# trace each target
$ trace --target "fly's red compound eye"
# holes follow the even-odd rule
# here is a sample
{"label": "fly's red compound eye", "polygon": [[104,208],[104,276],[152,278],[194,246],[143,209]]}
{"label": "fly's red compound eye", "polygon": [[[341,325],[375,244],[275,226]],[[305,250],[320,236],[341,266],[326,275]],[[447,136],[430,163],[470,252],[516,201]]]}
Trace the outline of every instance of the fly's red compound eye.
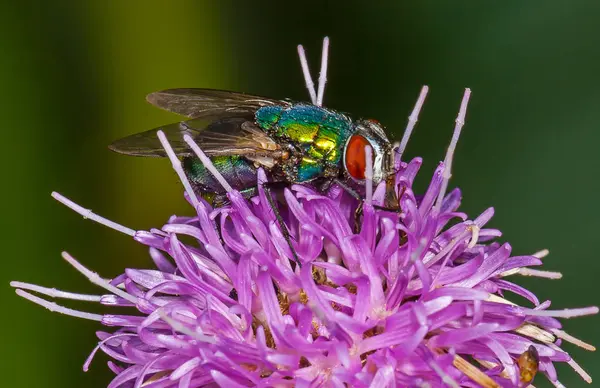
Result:
{"label": "fly's red compound eye", "polygon": [[365,179],[366,160],[365,147],[370,144],[368,140],[362,136],[358,135],[353,135],[348,142],[345,155],[345,163],[346,169],[351,176],[355,179],[361,180]]}

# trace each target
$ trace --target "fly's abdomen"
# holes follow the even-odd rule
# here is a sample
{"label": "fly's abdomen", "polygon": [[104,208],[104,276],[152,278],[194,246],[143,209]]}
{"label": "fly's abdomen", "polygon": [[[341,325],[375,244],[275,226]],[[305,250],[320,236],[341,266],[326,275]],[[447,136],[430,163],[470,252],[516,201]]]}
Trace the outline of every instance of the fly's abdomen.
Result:
{"label": "fly's abdomen", "polygon": [[[231,156],[220,156],[212,157],[211,160],[216,168],[233,188],[240,191],[256,186],[257,176],[256,169],[253,163],[249,161],[242,156],[233,155]],[[194,157],[185,157],[183,160],[183,167],[188,178],[196,191],[206,193],[224,193],[225,191],[221,185],[199,159]]]}

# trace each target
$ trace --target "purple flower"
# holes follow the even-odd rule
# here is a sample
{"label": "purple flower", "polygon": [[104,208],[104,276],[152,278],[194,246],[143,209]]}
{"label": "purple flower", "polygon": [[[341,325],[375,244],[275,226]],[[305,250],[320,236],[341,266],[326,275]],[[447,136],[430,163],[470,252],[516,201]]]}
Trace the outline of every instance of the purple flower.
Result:
{"label": "purple flower", "polygon": [[[186,189],[186,197],[193,209],[190,216],[174,216],[160,229],[135,231],[105,219],[53,192],[53,197],[84,216],[131,236],[148,247],[155,269],[126,269],[123,274],[109,281],[90,271],[66,252],[62,257],[91,281],[109,292],[104,295],[76,294],[14,281],[17,294],[53,311],[101,322],[108,330],[96,332],[100,341],[84,365],[86,371],[98,349],[112,357],[107,366],[117,375],[108,387],[196,387],[200,386],[259,387],[439,387],[512,387],[527,386],[538,369],[556,386],[561,386],[553,363],[566,362],[589,383],[591,379],[561,347],[564,340],[592,351],[596,349],[562,331],[559,319],[598,313],[598,307],[550,311],[550,301],[540,302],[535,294],[507,279],[519,275],[559,278],[561,274],[529,268],[541,265],[548,251],[513,257],[510,244],[495,241],[502,233],[486,227],[494,212],[491,208],[473,219],[458,211],[462,194],[457,188],[446,194],[454,149],[463,124],[470,91],[465,92],[453,138],[444,162],[438,166],[425,193],[416,195],[411,187],[422,161],[418,157],[407,163],[400,159],[427,92],[424,86],[397,154],[395,184],[402,210],[400,214],[376,209],[384,203],[385,183],[367,187],[359,233],[354,232],[356,200],[336,186],[323,194],[307,185],[295,185],[284,191],[285,202],[278,205],[292,236],[293,246],[303,265],[296,265],[260,184],[268,179],[262,170],[259,175],[259,195],[249,201],[222,181],[231,204],[214,209],[192,191],[179,162],[162,135],[163,143]],[[91,301],[115,307],[115,313],[102,315],[73,310],[39,298],[25,290],[52,297]],[[324,69],[316,94],[300,47],[302,62],[313,103],[321,104],[325,82]],[[506,294],[517,294],[530,301],[530,307],[515,305]],[[194,150],[209,169],[211,162],[194,143]],[[136,307],[137,314],[118,313],[120,307]]]}

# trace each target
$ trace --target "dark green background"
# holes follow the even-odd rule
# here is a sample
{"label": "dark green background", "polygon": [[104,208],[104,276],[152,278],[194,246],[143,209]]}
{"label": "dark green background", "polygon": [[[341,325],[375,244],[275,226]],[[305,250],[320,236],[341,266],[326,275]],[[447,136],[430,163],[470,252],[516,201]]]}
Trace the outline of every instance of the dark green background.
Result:
{"label": "dark green background", "polygon": [[[80,368],[96,341],[93,333],[100,325],[50,313],[15,296],[7,282],[17,279],[73,291],[98,292],[59,257],[64,248],[105,277],[115,276],[125,267],[151,266],[146,250],[126,237],[79,217],[49,198],[54,189],[107,217],[136,229],[159,227],[172,213],[190,214],[182,199],[182,189],[168,162],[124,157],[109,152],[105,146],[116,138],[173,121],[176,117],[150,107],[143,98],[149,92],[170,87],[208,87],[237,90],[283,98],[307,99],[294,46],[304,42],[315,75],[323,36],[330,35],[332,44],[326,105],[358,116],[376,117],[398,138],[422,84],[430,85],[430,94],[407,154],[425,157],[421,187],[445,153],[464,86],[472,88],[473,94],[450,185],[463,187],[465,211],[473,215],[493,205],[497,215],[491,224],[502,230],[518,255],[550,248],[546,269],[563,271],[563,281],[516,279],[532,288],[542,300],[552,299],[554,309],[598,304],[598,265],[600,136],[600,8],[597,1],[388,1],[374,7],[365,2],[223,2],[183,1],[112,1],[13,2],[0,7],[0,95],[2,188],[0,192],[2,253],[2,363],[2,387],[102,387],[109,381],[104,355],[99,356],[87,375]],[[598,317],[566,321],[566,330],[599,345]],[[593,375],[600,380],[599,356],[568,345],[564,347]],[[571,387],[584,385],[569,367],[560,367],[560,380]],[[72,302],[68,305],[90,311],[107,311],[97,307]]]}

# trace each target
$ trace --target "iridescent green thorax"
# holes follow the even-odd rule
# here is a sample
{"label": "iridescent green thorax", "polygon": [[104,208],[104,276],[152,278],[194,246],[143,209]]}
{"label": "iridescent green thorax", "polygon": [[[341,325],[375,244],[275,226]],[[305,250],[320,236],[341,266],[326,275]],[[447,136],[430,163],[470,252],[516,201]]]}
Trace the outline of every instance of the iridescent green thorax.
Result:
{"label": "iridescent green thorax", "polygon": [[353,131],[353,125],[349,118],[343,115],[317,106],[298,104],[287,108],[282,106],[272,106],[259,109],[256,113],[256,122],[271,136],[291,143],[296,147],[302,150],[303,156],[296,167],[296,179],[301,182],[306,181],[322,176],[327,166],[338,166],[342,156],[345,143]]}

